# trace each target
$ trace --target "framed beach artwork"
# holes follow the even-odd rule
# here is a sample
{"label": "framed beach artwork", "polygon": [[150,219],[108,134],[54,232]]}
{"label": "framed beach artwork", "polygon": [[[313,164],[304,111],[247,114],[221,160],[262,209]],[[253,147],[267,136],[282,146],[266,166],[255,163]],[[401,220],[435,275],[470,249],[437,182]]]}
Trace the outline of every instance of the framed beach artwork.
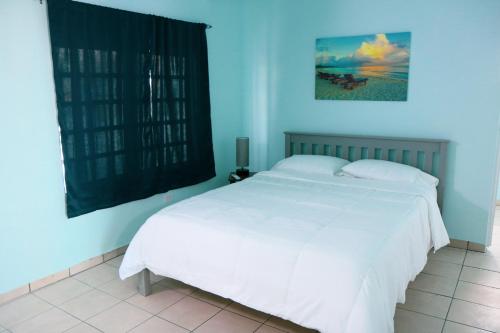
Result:
{"label": "framed beach artwork", "polygon": [[390,33],[344,37],[322,38],[316,40],[315,69],[315,94],[317,100],[358,100],[381,101],[407,101],[408,87],[411,32],[401,32],[399,33]]}

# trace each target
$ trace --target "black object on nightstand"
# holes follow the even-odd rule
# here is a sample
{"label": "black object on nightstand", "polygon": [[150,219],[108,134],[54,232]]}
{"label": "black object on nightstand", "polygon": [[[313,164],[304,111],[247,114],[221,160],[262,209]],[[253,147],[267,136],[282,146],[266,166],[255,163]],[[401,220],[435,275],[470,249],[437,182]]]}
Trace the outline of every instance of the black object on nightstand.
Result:
{"label": "black object on nightstand", "polygon": [[240,181],[253,176],[257,172],[249,172],[247,176],[240,176],[235,173],[237,172],[231,172],[229,175],[228,180],[230,184],[232,184]]}
{"label": "black object on nightstand", "polygon": [[236,140],[236,166],[239,168],[236,170],[236,174],[238,177],[234,177],[237,181],[239,177],[242,179],[249,177],[249,170],[245,168],[249,166],[249,137],[237,137]]}

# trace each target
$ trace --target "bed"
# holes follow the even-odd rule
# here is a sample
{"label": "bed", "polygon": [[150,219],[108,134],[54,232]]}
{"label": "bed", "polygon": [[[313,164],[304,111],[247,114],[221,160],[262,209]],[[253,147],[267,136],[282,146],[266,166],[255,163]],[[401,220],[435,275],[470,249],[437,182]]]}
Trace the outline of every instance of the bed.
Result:
{"label": "bed", "polygon": [[304,154],[333,155],[353,161],[366,158],[388,160],[411,165],[437,176],[441,181],[437,189],[423,185],[346,177],[321,177],[290,172],[264,171],[244,181],[216,189],[167,207],[150,217],[137,233],[130,244],[120,268],[121,279],[140,273],[139,289],[144,296],[150,294],[149,272],[173,278],[256,309],[322,332],[376,333],[393,332],[393,319],[396,302],[404,302],[406,286],[425,266],[428,250],[445,246],[449,241],[439,210],[443,200],[447,141],[438,140],[355,136],[285,132],[285,155]]}

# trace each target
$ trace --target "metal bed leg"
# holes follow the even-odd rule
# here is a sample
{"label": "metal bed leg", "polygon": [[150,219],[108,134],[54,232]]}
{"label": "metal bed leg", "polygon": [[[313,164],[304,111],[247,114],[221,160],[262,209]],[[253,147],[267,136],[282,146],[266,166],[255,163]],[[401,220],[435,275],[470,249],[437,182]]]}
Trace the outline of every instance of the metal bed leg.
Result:
{"label": "metal bed leg", "polygon": [[152,291],[150,277],[150,271],[147,269],[143,269],[139,274],[138,292],[143,296],[147,296],[151,295]]}

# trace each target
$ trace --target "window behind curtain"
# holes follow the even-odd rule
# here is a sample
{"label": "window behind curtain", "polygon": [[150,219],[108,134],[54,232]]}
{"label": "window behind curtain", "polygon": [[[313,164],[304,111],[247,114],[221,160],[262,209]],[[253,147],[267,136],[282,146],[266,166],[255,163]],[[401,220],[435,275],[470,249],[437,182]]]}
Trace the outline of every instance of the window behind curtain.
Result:
{"label": "window behind curtain", "polygon": [[143,198],[175,188],[191,185],[207,180],[215,176],[211,131],[207,52],[205,25],[174,20],[64,0],[50,0],[48,9],[57,104],[65,172],[67,215],[73,217],[99,209]]}

